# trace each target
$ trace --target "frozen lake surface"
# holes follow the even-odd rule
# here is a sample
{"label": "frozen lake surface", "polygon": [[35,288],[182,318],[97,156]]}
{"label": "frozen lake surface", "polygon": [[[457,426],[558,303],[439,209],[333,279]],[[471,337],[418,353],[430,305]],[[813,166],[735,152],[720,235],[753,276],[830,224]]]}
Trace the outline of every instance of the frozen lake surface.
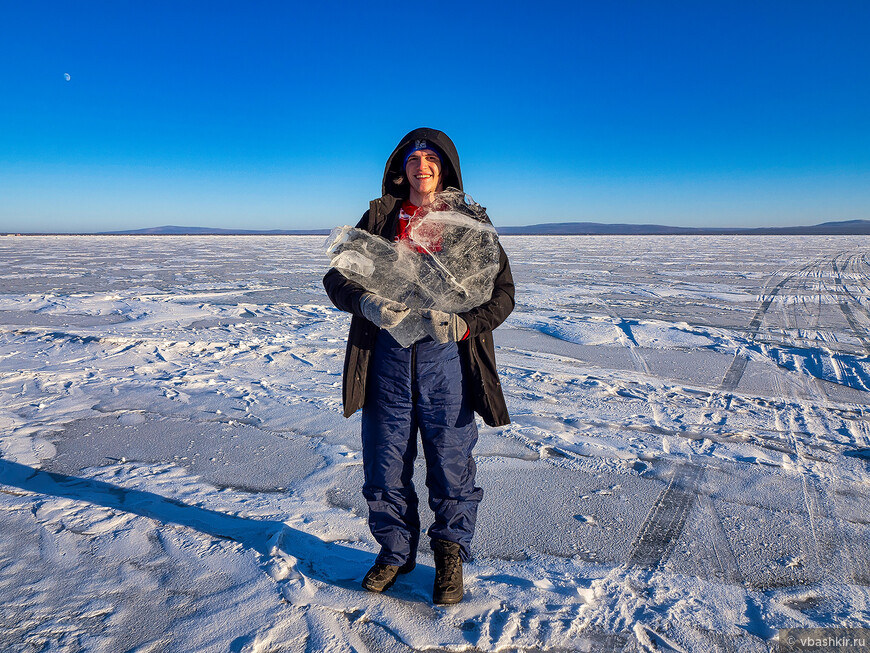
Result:
{"label": "frozen lake surface", "polygon": [[451,651],[572,650],[774,651],[780,627],[870,626],[870,427],[870,237],[503,237],[517,284],[517,308],[496,334],[501,377],[514,423],[503,429],[482,428],[476,455],[483,498],[464,603],[449,607],[431,606],[432,552],[385,595],[366,594],[358,585],[377,553],[366,525],[357,416],[340,417],[341,373],[349,316],[333,309],[320,285],[326,262],[320,237],[0,237],[0,649],[39,651]]}

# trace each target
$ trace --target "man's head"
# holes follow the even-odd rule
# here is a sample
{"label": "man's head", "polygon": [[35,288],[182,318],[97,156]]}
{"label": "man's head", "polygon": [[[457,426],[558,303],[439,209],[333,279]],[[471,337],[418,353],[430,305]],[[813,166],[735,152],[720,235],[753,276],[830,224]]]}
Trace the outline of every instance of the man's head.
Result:
{"label": "man's head", "polygon": [[390,155],[385,166],[382,187],[382,194],[402,199],[410,199],[410,195],[414,190],[406,166],[413,153],[427,148],[438,155],[441,164],[440,179],[442,188],[446,189],[450,187],[462,190],[462,181],[458,154],[455,146],[448,136],[440,131],[424,127],[415,129],[404,136]]}
{"label": "man's head", "polygon": [[404,159],[404,170],[410,186],[410,200],[413,204],[422,205],[434,193],[443,190],[443,165],[441,156],[437,149],[425,140],[415,140],[409,147]]}

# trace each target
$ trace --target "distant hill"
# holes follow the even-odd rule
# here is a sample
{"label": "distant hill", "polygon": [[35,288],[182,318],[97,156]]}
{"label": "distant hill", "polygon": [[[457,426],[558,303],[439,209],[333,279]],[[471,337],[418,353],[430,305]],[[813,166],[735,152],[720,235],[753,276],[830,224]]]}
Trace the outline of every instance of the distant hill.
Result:
{"label": "distant hill", "polygon": [[[615,224],[583,222],[547,223],[513,227],[507,226],[497,227],[500,234],[505,235],[870,235],[870,220],[851,220],[836,222],[827,222],[810,226],[743,228],[696,227],[681,227],[651,224]],[[163,226],[144,229],[110,232],[105,232],[100,235],[328,235],[330,229],[308,230],[251,230],[198,227]]]}
{"label": "distant hill", "polygon": [[331,229],[300,230],[256,230],[230,229],[203,227],[189,227],[169,225],[165,226],[123,231],[101,232],[95,235],[328,235]]}
{"label": "distant hill", "polygon": [[586,222],[549,223],[514,227],[498,227],[499,234],[504,235],[870,235],[870,220],[849,220],[851,221],[829,222],[808,226],[745,228],[729,228],[679,227],[650,224],[639,225],[635,224],[613,224]]}
{"label": "distant hill", "polygon": [[[523,226],[497,226],[500,235],[870,235],[870,219],[828,222],[807,226],[742,228],[714,227],[681,227],[651,224],[615,224],[588,222],[545,223]],[[287,230],[254,230],[201,227],[168,226],[78,235],[328,235],[331,229]],[[22,235],[52,235],[43,233]],[[56,235],[71,235],[57,232]]]}

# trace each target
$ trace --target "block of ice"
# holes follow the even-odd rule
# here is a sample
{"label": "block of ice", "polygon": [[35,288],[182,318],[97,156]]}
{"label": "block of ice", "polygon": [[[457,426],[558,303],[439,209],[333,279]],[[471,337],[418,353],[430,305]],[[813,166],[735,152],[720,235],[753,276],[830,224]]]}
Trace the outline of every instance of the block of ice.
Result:
{"label": "block of ice", "polygon": [[359,229],[347,226],[334,229],[325,246],[333,267],[371,292],[406,304],[411,310],[409,316],[390,332],[401,345],[407,346],[426,336],[421,325],[420,309],[431,308],[450,313],[466,311],[487,301],[491,296],[499,259],[498,236],[483,208],[460,190],[449,189],[439,194],[426,206],[424,215],[412,219],[407,230],[409,238],[393,242]]}
{"label": "block of ice", "polygon": [[370,277],[373,273],[375,269],[375,265],[373,261],[358,251],[348,250],[339,253],[332,259],[331,265],[339,270],[346,271],[360,275],[364,277]]}

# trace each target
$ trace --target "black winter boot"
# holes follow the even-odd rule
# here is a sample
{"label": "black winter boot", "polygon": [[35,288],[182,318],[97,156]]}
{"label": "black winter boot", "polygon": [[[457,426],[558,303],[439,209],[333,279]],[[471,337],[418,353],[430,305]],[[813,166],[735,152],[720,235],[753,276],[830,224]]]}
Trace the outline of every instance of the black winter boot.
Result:
{"label": "black winter boot", "polygon": [[384,591],[393,585],[399,572],[399,566],[376,563],[367,573],[362,583],[362,587],[366,590],[379,593]]}
{"label": "black winter boot", "polygon": [[400,566],[389,565],[377,563],[368,571],[362,583],[363,588],[369,591],[376,592],[383,592],[394,584],[398,575],[408,573],[414,569],[416,565],[415,559],[410,559]]}
{"label": "black winter boot", "polygon": [[433,593],[433,603],[438,604],[454,604],[461,601],[464,594],[462,570],[462,561],[460,555],[460,544],[438,539],[432,541],[432,547],[434,555],[436,572]]}

